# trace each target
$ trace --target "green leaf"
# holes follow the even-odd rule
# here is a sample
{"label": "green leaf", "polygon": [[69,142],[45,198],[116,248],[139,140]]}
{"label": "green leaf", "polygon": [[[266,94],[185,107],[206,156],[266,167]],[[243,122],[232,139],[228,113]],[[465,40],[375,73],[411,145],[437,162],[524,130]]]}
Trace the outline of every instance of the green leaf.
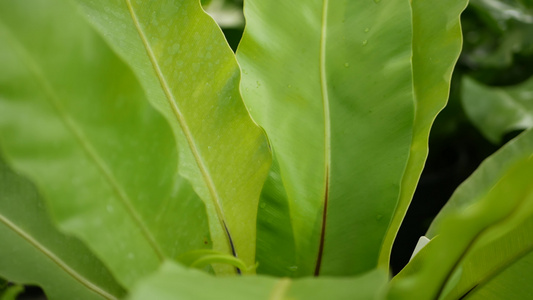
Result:
{"label": "green leaf", "polygon": [[9,286],[1,293],[0,294],[0,300],[16,300],[18,295],[24,292],[24,286],[20,285],[12,285],[14,286]]}
{"label": "green leaf", "polygon": [[[286,211],[271,213],[266,209],[259,211],[258,239],[269,239],[258,244],[279,245],[290,242],[281,237],[289,235],[283,231],[292,231],[295,253],[288,253],[281,248],[273,254],[258,247],[259,271],[279,276],[338,275],[356,274],[375,267],[382,240],[398,197],[400,182],[408,156],[414,110],[410,67],[411,35],[410,8],[408,2],[392,1],[373,2],[349,1],[251,1],[246,2],[245,11],[247,25],[237,56],[244,72],[241,89],[244,99],[253,117],[267,131],[280,172],[269,179],[283,185],[275,190],[264,189],[264,198],[273,198],[277,190],[283,189],[287,196]],[[279,224],[280,219],[291,219],[291,228],[276,227],[281,233],[261,236],[262,232],[274,227],[268,223]],[[272,257],[283,257],[285,261],[273,269]],[[379,201],[363,201],[375,197],[379,190]],[[263,202],[264,206],[269,207],[271,203]]]}
{"label": "green leaf", "polygon": [[529,299],[533,294],[533,287],[531,283],[532,278],[531,271],[533,268],[533,252],[529,251],[525,256],[520,258],[517,262],[509,266],[494,278],[488,282],[481,288],[477,288],[470,293],[467,299],[471,300],[506,299]]}
{"label": "green leaf", "polygon": [[[441,299],[458,299],[468,294],[469,299],[475,295],[487,295],[494,292],[499,293],[508,292],[508,287],[501,289],[499,281],[507,281],[507,277],[521,278],[512,287],[520,286],[524,280],[531,281],[533,277],[531,272],[514,273],[518,269],[530,265],[530,258],[533,253],[533,211],[530,196],[529,207],[522,206],[519,214],[515,214],[512,219],[488,231],[476,243],[462,261],[460,267],[450,276],[456,280],[446,285]],[[508,293],[507,298],[517,299],[529,297],[521,296],[511,297],[512,293]],[[519,294],[529,287],[529,282],[519,289]]]}
{"label": "green leaf", "polygon": [[459,299],[477,286],[483,290],[483,283],[490,280],[532,250],[531,228],[533,224],[533,142],[533,130],[522,134],[484,162],[473,175],[460,186],[435,220],[427,235],[433,238],[393,280],[391,286],[390,299]]}
{"label": "green leaf", "polygon": [[[243,97],[253,117],[266,131],[271,142],[277,166],[272,169],[263,192],[258,219],[258,271],[278,276],[333,275],[354,275],[381,265],[388,269],[388,258],[394,237],[406,210],[427,154],[427,136],[433,119],[446,102],[451,71],[460,50],[460,34],[458,16],[466,4],[463,0],[444,4],[438,14],[433,11],[434,2],[414,3],[411,8],[410,1],[271,1],[249,0],[245,7],[247,25],[237,56],[243,71],[241,86]],[[274,254],[270,245],[277,245]],[[288,227],[285,220],[292,221]]]}
{"label": "green leaf", "polygon": [[462,104],[467,115],[474,124],[488,140],[496,144],[500,143],[503,136],[510,131],[530,128],[533,127],[533,77],[526,81],[515,86],[507,87],[490,87],[477,82],[468,77],[463,78],[462,93]]}
{"label": "green leaf", "polygon": [[[171,0],[144,1],[124,0],[76,0],[90,21],[114,49],[134,70],[153,105],[164,114],[174,131],[180,152],[179,171],[182,176],[188,179],[207,206],[214,250],[227,253],[233,252],[249,266],[255,263],[256,218],[259,195],[267,173],[271,159],[266,139],[260,128],[253,123],[242,102],[238,87],[240,73],[233,53],[216,23],[203,11],[198,0],[175,1]],[[219,272],[234,272],[233,268],[215,269]]]}
{"label": "green leaf", "polygon": [[162,267],[159,272],[142,281],[131,293],[131,300],[152,299],[164,300],[169,299],[197,300],[208,299],[232,299],[236,300],[245,299],[264,299],[274,300],[289,299],[293,300],[304,299],[359,299],[364,300],[369,299],[382,299],[388,275],[382,270],[376,270],[354,278],[307,278],[294,281],[288,278],[277,278],[261,276],[225,277],[217,278],[195,270],[187,269],[169,262]]}
{"label": "green leaf", "polygon": [[177,170],[178,163],[174,137],[166,120],[151,107],[133,74],[84,20],[68,2],[42,0],[30,2],[11,0],[0,3],[0,144],[7,160],[17,171],[31,179],[39,189],[60,229],[77,237],[87,244],[106,265],[121,284],[127,288],[138,279],[157,269],[163,260],[176,258],[182,253],[195,249],[210,247],[205,208],[188,183],[179,177]]}
{"label": "green leaf", "polygon": [[393,243],[402,221],[405,216],[421,174],[428,154],[428,142],[430,130],[436,116],[445,105],[448,99],[452,72],[461,51],[462,40],[460,20],[460,15],[467,5],[467,1],[463,0],[445,1],[429,1],[411,0],[413,24],[413,55],[412,59],[415,111],[415,118],[413,126],[413,135],[409,157],[405,173],[400,188],[400,197],[382,246],[379,261],[380,267],[388,268]]}
{"label": "green leaf", "polygon": [[[0,157],[0,239],[2,243],[0,250],[0,275],[17,283],[34,284],[40,285],[50,299],[117,299],[124,296],[124,292],[100,261],[82,244],[78,240],[68,237],[61,233],[53,226],[46,213],[43,202],[36,189],[29,181],[13,172]],[[5,292],[0,286],[0,299],[5,299],[9,293],[16,293],[20,286],[9,286]]]}

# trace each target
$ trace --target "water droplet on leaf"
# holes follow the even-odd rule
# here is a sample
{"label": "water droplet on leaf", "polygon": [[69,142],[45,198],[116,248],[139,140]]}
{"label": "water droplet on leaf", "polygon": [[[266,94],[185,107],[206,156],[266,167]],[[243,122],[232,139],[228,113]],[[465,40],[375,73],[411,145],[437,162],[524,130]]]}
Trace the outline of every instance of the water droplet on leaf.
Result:
{"label": "water droplet on leaf", "polygon": [[368,43],[367,39],[366,41],[365,39],[362,43],[363,46],[366,46]]}
{"label": "water droplet on leaf", "polygon": [[366,27],[368,28],[365,28],[364,32],[369,32],[370,28]]}
{"label": "water droplet on leaf", "polygon": [[347,62],[343,65],[347,68],[350,66],[348,62]]}
{"label": "water droplet on leaf", "polygon": [[290,266],[289,269],[290,271],[294,272],[298,270],[298,267],[296,266]]}

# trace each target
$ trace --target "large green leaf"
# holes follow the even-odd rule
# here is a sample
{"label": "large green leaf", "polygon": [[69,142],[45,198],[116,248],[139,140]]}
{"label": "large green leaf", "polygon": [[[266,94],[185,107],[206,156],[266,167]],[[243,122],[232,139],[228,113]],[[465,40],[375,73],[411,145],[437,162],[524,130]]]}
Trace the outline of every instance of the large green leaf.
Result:
{"label": "large green leaf", "polygon": [[78,237],[86,243],[108,267],[120,283],[127,287],[141,277],[157,269],[164,259],[175,259],[183,252],[209,246],[209,234],[205,208],[186,181],[180,178],[177,171],[178,163],[174,137],[166,120],[150,106],[133,74],[83,19],[70,4],[58,0],[20,1],[0,1],[0,143],[7,160],[17,170],[33,180],[49,205],[52,214],[62,230]]}
{"label": "large green leaf", "polygon": [[[204,201],[208,209],[209,221],[214,250],[234,254],[250,265],[255,263],[256,218],[259,195],[270,164],[270,156],[266,139],[260,128],[253,123],[242,102],[238,88],[240,73],[234,56],[217,24],[202,9],[198,0],[175,1],[171,0],[143,1],[122,0],[76,0],[89,19],[113,48],[129,63],[145,89],[152,104],[165,115],[172,127],[177,138],[180,151],[180,174],[191,181],[195,190]],[[220,273],[225,271],[217,268]]]}
{"label": "large green leaf", "polygon": [[490,87],[477,82],[468,77],[463,78],[462,93],[462,103],[466,113],[473,123],[487,139],[494,143],[500,143],[504,134],[513,130],[527,129],[533,127],[533,77],[526,81],[518,85],[509,87]]}
{"label": "large green leaf", "polygon": [[352,278],[310,278],[294,280],[287,278],[277,278],[262,276],[251,276],[218,278],[193,270],[189,270],[172,263],[166,263],[159,272],[141,282],[132,292],[132,300],[156,299],[161,300],[181,299],[186,300],[228,299],[241,300],[255,299],[274,300],[290,299],[294,300],[315,299],[359,299],[363,300],[382,299],[387,280],[387,273],[382,270],[377,270]]}
{"label": "large green leaf", "polygon": [[[254,119],[265,128],[271,142],[277,167],[272,169],[264,189],[258,217],[258,239],[257,258],[260,264],[258,271],[274,275],[301,276],[314,274],[347,275],[360,273],[375,267],[380,259],[382,266],[387,267],[390,248],[406,210],[426,157],[428,131],[435,116],[447,99],[450,75],[460,47],[459,14],[465,5],[465,1],[442,4],[438,14],[433,11],[435,3],[424,1],[411,5],[410,1],[270,1],[248,0],[245,7],[246,28],[237,56],[244,72],[240,91]],[[290,227],[283,221],[291,219]],[[271,244],[278,250],[273,253]]]}
{"label": "large green leaf", "polygon": [[[84,245],[77,240],[62,234],[53,226],[46,213],[43,202],[36,189],[29,181],[14,173],[0,158],[0,239],[2,243],[0,250],[0,274],[14,282],[40,285],[50,299],[117,299],[124,296],[124,292],[111,276],[107,270]],[[0,295],[4,294],[0,286]]]}
{"label": "large green leaf", "polygon": [[[399,275],[392,280],[391,299],[459,299],[473,289],[484,289],[485,284],[496,278],[510,266],[514,266],[522,257],[533,250],[531,231],[533,223],[533,130],[522,134],[484,162],[476,172],[460,186],[435,220],[427,235],[433,238],[429,244],[421,250]],[[521,274],[532,280],[533,275]]]}

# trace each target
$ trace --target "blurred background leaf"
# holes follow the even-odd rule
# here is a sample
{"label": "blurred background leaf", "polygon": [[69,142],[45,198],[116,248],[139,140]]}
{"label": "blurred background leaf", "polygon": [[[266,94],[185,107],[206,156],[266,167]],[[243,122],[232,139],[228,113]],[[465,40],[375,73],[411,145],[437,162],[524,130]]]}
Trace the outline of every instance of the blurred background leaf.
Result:
{"label": "blurred background leaf", "polygon": [[533,126],[533,77],[525,82],[511,87],[490,87],[479,83],[468,77],[464,77],[462,91],[462,103],[466,113],[473,123],[486,138],[495,144],[499,144],[505,133],[515,130],[521,130],[529,128]]}

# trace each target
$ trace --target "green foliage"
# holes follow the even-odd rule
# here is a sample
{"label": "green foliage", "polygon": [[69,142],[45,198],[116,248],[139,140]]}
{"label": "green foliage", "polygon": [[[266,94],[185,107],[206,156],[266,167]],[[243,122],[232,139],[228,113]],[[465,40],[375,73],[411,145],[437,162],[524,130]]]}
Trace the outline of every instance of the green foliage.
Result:
{"label": "green foliage", "polygon": [[0,159],[0,189],[2,193],[0,197],[0,238],[4,246],[0,247],[0,273],[14,282],[38,284],[46,290],[49,297],[57,299],[66,299],[73,295],[77,295],[81,299],[109,299],[118,298],[124,295],[124,290],[117,284],[104,265],[79,241],[60,232],[55,228],[47,215],[41,198],[35,187],[27,180],[14,172],[6,165],[4,161]]}
{"label": "green foliage", "polygon": [[[428,137],[434,119],[447,102],[452,73],[462,45],[459,16],[466,6],[466,0],[339,1],[317,0],[277,1],[246,0],[244,13],[247,23],[237,54],[233,53],[216,22],[203,11],[201,4],[226,29],[220,15],[229,14],[223,1],[171,0],[6,0],[0,3],[0,237],[0,276],[18,284],[4,287],[4,297],[14,298],[24,284],[40,285],[50,299],[201,299],[454,299],[528,295],[528,276],[520,275],[533,264],[533,130],[524,132],[483,163],[456,192],[432,224],[429,242],[396,277],[389,279],[390,250],[412,198],[428,154]],[[467,77],[461,90],[466,111],[489,139],[498,142],[506,131],[531,127],[530,82],[514,88],[485,88]],[[479,1],[472,3],[498,31],[510,29],[519,37],[528,31],[532,5],[526,1]],[[495,56],[471,59],[481,66],[493,67],[495,61],[511,64],[516,53],[526,55],[531,50],[520,37],[516,47],[497,48]],[[508,14],[500,13],[493,6],[506,7]],[[503,106],[507,109],[501,118],[495,118]]]}
{"label": "green foliage", "polygon": [[463,79],[462,94],[463,107],[468,116],[488,140],[497,144],[501,142],[502,138],[505,134],[514,130],[518,130],[527,129],[533,127],[533,78],[516,86],[504,87],[491,87],[478,83],[470,78],[466,77]]}
{"label": "green foliage", "polygon": [[473,290],[475,294],[507,268],[533,250],[530,225],[533,217],[533,130],[524,133],[508,144],[481,165],[475,173],[460,186],[434,221],[427,234],[432,239],[393,281],[391,292],[393,299],[431,299],[460,299]]}

